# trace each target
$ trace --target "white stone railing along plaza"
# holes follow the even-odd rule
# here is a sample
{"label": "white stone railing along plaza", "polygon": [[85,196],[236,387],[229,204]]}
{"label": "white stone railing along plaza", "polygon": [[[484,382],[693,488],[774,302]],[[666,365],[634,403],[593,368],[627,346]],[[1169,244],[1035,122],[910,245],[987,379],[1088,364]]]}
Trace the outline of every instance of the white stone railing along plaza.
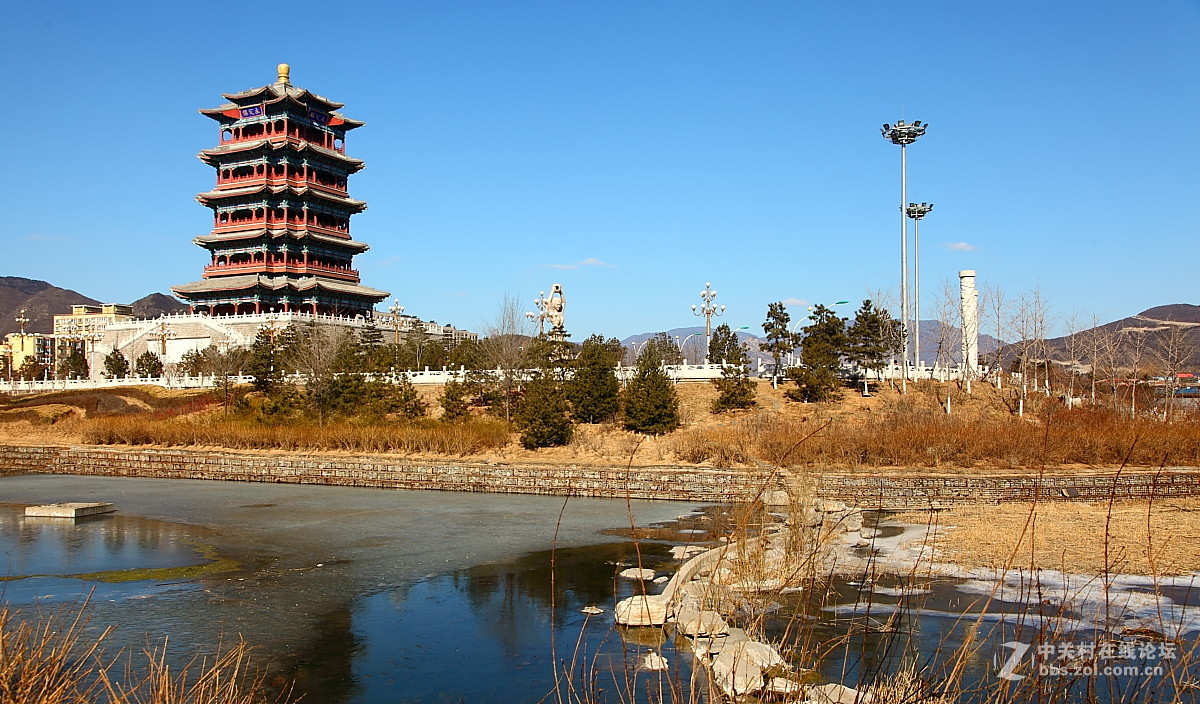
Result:
{"label": "white stone railing along plaza", "polygon": [[[180,389],[216,388],[228,382],[224,377],[209,375],[196,376],[130,377],[119,379],[75,379],[30,381],[16,380],[0,381],[0,391],[12,395],[74,390],[81,390],[149,385]],[[398,379],[400,375],[406,376],[411,383],[418,385],[441,385],[451,381],[464,381],[468,373],[466,369],[427,369],[422,370],[393,372],[382,379]],[[720,378],[724,364],[682,364],[663,367],[669,378],[675,382],[702,381]],[[944,382],[963,378],[963,370],[958,367],[927,367],[916,369],[910,366],[909,379],[931,379]],[[901,375],[899,365],[890,365],[879,372],[869,371],[864,375],[871,380],[898,380]],[[630,380],[636,372],[636,367],[621,366],[614,371],[621,382]],[[241,384],[253,383],[253,377],[248,375],[237,375],[227,378],[230,383]],[[977,370],[972,378],[983,381],[988,378],[984,370]],[[763,364],[751,373],[761,376],[765,374]],[[513,373],[519,376],[531,376],[532,372],[519,370]],[[505,375],[505,370],[496,369],[489,372],[494,375]]]}
{"label": "white stone railing along plaza", "polygon": [[[149,385],[178,389],[215,388],[226,383],[226,377],[204,375],[200,376],[130,377],[119,379],[77,379],[32,381],[16,380],[0,382],[0,392],[16,395],[57,391],[84,390]],[[464,368],[432,370],[427,368],[421,371],[401,371],[379,377],[385,380],[406,376],[411,383],[418,385],[440,385],[452,381],[464,381],[469,371]],[[674,365],[665,367],[666,374],[675,382],[704,380],[720,378],[722,365]],[[632,377],[637,369],[633,367],[620,367],[615,370],[619,380],[626,381]],[[236,384],[253,383],[253,377],[246,375],[229,376],[228,381]],[[521,376],[532,376],[532,371],[518,370],[514,374]],[[498,369],[489,371],[495,375],[504,375],[506,371]]]}

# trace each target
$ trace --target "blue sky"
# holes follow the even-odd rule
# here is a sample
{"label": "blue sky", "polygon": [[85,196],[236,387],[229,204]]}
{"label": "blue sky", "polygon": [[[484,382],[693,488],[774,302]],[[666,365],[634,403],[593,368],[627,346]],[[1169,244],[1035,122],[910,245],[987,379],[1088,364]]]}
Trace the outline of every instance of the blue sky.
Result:
{"label": "blue sky", "polygon": [[272,83],[278,61],[291,63],[293,83],[346,104],[344,114],[368,122],[348,139],[348,152],[368,163],[349,186],[370,208],[351,223],[355,238],[372,245],[356,262],[366,285],[390,291],[415,315],[474,329],[485,325],[506,293],[527,301],[557,281],[567,290],[567,326],[577,340],[593,331],[616,336],[696,324],[690,310],[706,280],[714,283],[729,324],[759,326],[770,301],[789,300],[796,316],[810,303],[862,299],[874,290],[896,289],[899,278],[899,150],[878,134],[882,122],[923,120],[932,127],[909,151],[909,200],[936,203],[921,227],[923,300],[966,267],[1012,296],[1038,288],[1062,318],[1073,310],[1108,321],[1158,304],[1197,301],[1200,170],[1200,2],[805,2],[430,0],[334,4],[90,3],[48,1],[9,8],[0,85],[9,101],[0,274],[42,279],[106,301],[125,302],[198,278],[207,254],[190,240],[211,225],[210,215],[192,196],[213,186],[214,174],[194,154],[217,143],[216,124],[195,111],[222,103],[220,94]]}

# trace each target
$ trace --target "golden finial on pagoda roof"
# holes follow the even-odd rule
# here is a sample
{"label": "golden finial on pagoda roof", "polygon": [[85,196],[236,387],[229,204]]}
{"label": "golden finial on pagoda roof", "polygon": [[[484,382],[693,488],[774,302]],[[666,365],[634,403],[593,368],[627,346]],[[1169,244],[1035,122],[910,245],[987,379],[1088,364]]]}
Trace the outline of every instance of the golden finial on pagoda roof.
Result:
{"label": "golden finial on pagoda roof", "polygon": [[278,74],[278,83],[290,85],[290,66],[286,63],[280,63],[277,68]]}

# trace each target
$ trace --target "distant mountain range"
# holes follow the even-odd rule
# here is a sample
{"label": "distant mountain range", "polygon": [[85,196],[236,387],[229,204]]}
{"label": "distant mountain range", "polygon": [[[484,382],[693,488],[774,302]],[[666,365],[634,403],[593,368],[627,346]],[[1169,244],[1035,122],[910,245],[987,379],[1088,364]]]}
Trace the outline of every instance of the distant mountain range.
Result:
{"label": "distant mountain range", "polygon": [[[25,327],[28,332],[49,333],[53,331],[53,316],[59,314],[69,314],[73,305],[100,305],[102,302],[72,290],[58,287],[47,282],[18,277],[0,277],[0,334],[18,331],[19,326],[15,321],[23,309],[28,322]],[[144,318],[155,317],[167,313],[186,311],[188,307],[161,293],[153,293],[131,303],[135,316]]]}
{"label": "distant mountain range", "polygon": [[[1200,372],[1200,305],[1184,304],[1171,304],[1151,308],[1131,316],[1046,341],[1046,356],[1062,364],[1074,362],[1089,365],[1095,362],[1091,358],[1092,340],[1105,337],[1112,342],[1110,357],[1116,357],[1117,367],[1127,367],[1139,355],[1144,372],[1163,366],[1161,359],[1169,346],[1180,348],[1173,354],[1181,371]],[[960,329],[947,325],[944,336],[942,323],[932,320],[924,320],[920,322],[921,342],[921,362],[931,366],[938,358],[939,347],[945,346],[948,358],[954,363],[960,362]],[[697,363],[703,358],[703,326],[672,328],[666,332],[672,340],[681,341],[688,362]],[[997,352],[1006,359],[1016,358],[1020,344],[1010,344],[987,334],[980,334],[979,351],[981,361]],[[761,335],[738,330],[738,337],[746,344],[752,362],[771,361],[770,356],[759,349],[766,341]],[[641,333],[622,340],[627,348],[636,347],[657,333]],[[694,341],[683,342],[698,333]]]}
{"label": "distant mountain range", "polygon": [[[1064,336],[1046,340],[1048,357],[1064,363],[1076,361],[1085,364],[1096,362],[1092,358],[1098,342],[1102,347],[1106,342],[1111,342],[1112,355],[1118,359],[1118,366],[1130,365],[1135,357],[1140,357],[1141,363],[1153,367],[1167,351],[1168,346],[1177,348],[1171,355],[1188,371],[1197,371],[1200,366],[1200,305],[1184,304],[1170,304],[1147,309],[1138,314]],[[1010,346],[1004,353],[1015,357],[1015,352]]]}

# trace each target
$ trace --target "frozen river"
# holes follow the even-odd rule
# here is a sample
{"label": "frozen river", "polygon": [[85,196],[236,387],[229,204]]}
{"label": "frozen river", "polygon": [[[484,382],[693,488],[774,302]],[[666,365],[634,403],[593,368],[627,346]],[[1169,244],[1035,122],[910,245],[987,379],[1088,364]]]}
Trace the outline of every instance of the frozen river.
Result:
{"label": "frozen river", "polygon": [[[561,510],[558,615],[554,629],[571,644],[583,626],[579,608],[590,603],[612,604],[614,562],[632,558],[632,545],[600,531],[629,526],[629,511],[638,525],[669,521],[698,507],[684,503],[572,499],[538,496],[376,490],[335,487],[65,476],[0,477],[0,571],[5,577],[3,600],[23,610],[79,599],[93,589],[92,623],[118,625],[118,643],[141,648],[169,635],[173,648],[190,651],[242,633],[271,668],[298,679],[306,701],[364,704],[387,701],[527,701],[539,699],[550,687],[549,640],[551,630],[548,556]],[[109,583],[100,574],[83,578],[62,576],[136,568],[163,568],[203,562],[201,551],[215,549],[217,556],[238,561],[239,570],[205,577]],[[20,505],[64,501],[111,501],[119,513],[77,522],[24,519]],[[658,560],[663,547],[647,546],[647,560]]]}

